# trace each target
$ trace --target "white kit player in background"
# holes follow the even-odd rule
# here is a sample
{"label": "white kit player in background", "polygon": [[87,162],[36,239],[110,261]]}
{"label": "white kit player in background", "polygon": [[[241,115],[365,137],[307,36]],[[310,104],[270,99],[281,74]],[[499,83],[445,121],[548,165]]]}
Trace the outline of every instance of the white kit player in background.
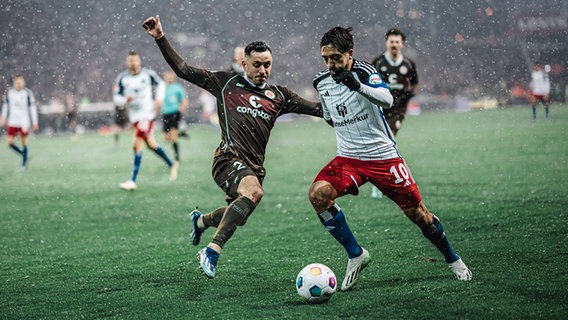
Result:
{"label": "white kit player in background", "polygon": [[[25,80],[22,76],[18,75],[13,78],[13,87],[9,88],[6,93],[4,99],[0,123],[2,127],[7,127],[7,145],[16,152],[22,156],[21,169],[24,170],[27,168],[28,156],[28,146],[30,129],[37,131],[39,130],[38,121],[38,114],[34,96],[32,91],[25,87]],[[22,146],[18,147],[15,142],[15,137],[20,134]]]}
{"label": "white kit player in background", "polygon": [[121,188],[127,190],[135,190],[137,187],[136,183],[142,160],[142,148],[145,145],[163,159],[170,169],[170,180],[174,181],[177,177],[177,169],[179,165],[178,161],[172,162],[163,149],[157,143],[153,135],[153,130],[154,120],[159,113],[165,94],[165,82],[153,71],[145,68],[141,68],[141,59],[138,53],[132,51],[127,55],[126,64],[128,69],[120,74],[117,78],[115,85],[115,92],[113,98],[115,105],[127,107],[129,119],[135,130],[133,143],[134,155],[133,169],[131,177],[129,180],[120,184]]}
{"label": "white kit player in background", "polygon": [[545,109],[545,114],[546,120],[549,120],[549,105],[550,83],[550,79],[548,73],[550,70],[550,66],[548,65],[543,68],[541,64],[535,64],[531,73],[531,80],[530,84],[531,94],[531,101],[532,109],[533,121],[536,121],[536,106],[540,100]]}

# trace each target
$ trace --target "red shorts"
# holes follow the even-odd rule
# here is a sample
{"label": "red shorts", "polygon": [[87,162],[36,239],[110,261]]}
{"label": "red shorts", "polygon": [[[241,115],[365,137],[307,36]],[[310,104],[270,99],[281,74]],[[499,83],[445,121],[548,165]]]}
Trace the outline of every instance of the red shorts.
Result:
{"label": "red shorts", "polygon": [[531,104],[535,104],[539,101],[543,103],[543,104],[547,104],[548,102],[547,96],[543,95],[537,95],[533,94],[531,97]]}
{"label": "red shorts", "polygon": [[7,132],[7,136],[16,136],[19,134],[23,137],[24,137],[28,136],[29,132],[29,129],[25,129],[21,127],[15,127],[9,126]]}
{"label": "red shorts", "polygon": [[395,158],[387,160],[360,160],[337,156],[333,160],[326,165],[317,175],[314,182],[321,180],[329,182],[335,189],[338,193],[338,197],[347,194],[352,194],[357,195],[360,187],[368,181],[380,189],[383,194],[391,199],[402,209],[409,208],[417,205],[421,200],[421,196],[417,185],[412,176],[410,171],[403,158]]}
{"label": "red shorts", "polygon": [[140,120],[142,121],[135,122],[133,125],[135,129],[135,137],[146,139],[152,134],[153,130],[153,125],[154,121],[152,120]]}

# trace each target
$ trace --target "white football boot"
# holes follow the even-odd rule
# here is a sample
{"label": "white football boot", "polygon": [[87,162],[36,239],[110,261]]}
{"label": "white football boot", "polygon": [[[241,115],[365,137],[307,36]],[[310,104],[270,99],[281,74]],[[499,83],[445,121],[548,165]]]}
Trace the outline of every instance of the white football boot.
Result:
{"label": "white football boot", "polygon": [[369,263],[371,259],[369,254],[366,249],[362,248],[362,253],[360,256],[350,259],[348,259],[348,263],[345,277],[342,283],[341,290],[346,291],[350,290],[357,282],[359,275],[360,271],[364,269]]}
{"label": "white football boot", "polygon": [[456,279],[459,280],[464,281],[468,281],[472,279],[472,273],[464,263],[460,257],[457,261],[448,264],[448,266],[453,273]]}
{"label": "white football boot", "polygon": [[136,190],[137,187],[135,182],[131,180],[129,180],[127,181],[119,184],[119,185],[121,189],[132,191]]}

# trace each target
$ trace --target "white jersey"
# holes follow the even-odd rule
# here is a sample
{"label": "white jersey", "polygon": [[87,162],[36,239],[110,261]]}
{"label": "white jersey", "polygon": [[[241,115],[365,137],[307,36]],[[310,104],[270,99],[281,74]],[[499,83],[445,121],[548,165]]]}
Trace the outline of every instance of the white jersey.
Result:
{"label": "white jersey", "polygon": [[26,88],[19,91],[14,88],[9,88],[5,96],[2,109],[2,119],[7,119],[7,126],[20,128],[27,130],[33,125],[38,125],[38,115],[36,103],[32,91]]}
{"label": "white jersey", "polygon": [[[152,70],[142,68],[139,73],[133,75],[127,70],[118,75],[116,82],[116,90],[113,97],[113,102],[118,106],[126,106],[128,110],[129,119],[131,123],[153,120],[156,116],[155,104],[155,100],[163,101],[165,94],[165,82]],[[132,101],[127,103],[128,97],[133,97]],[[155,94],[153,90],[155,88]]]}
{"label": "white jersey", "polygon": [[550,91],[550,82],[548,74],[542,70],[536,70],[531,72],[531,78],[530,87],[533,94],[543,96],[548,96]]}
{"label": "white jersey", "polygon": [[357,91],[352,91],[343,84],[337,84],[332,78],[329,70],[320,72],[314,80],[314,86],[319,94],[322,105],[324,120],[332,121],[336,132],[337,144],[337,155],[362,160],[385,160],[400,157],[393,136],[383,115],[381,105],[387,108],[391,107],[393,99],[388,87],[382,80],[374,67],[366,62],[354,59],[352,71],[361,83],[361,88]]}

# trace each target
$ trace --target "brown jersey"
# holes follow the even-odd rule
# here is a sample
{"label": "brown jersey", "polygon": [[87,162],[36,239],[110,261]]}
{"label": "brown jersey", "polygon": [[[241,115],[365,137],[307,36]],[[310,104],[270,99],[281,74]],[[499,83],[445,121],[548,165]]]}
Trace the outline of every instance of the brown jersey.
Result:
{"label": "brown jersey", "polygon": [[243,160],[255,171],[264,172],[263,164],[265,157],[265,153],[271,130],[279,116],[288,113],[296,113],[322,117],[321,103],[307,101],[285,87],[267,84],[262,88],[256,87],[241,75],[225,71],[211,71],[190,66],[175,52],[165,36],[156,41],[165,59],[178,76],[208,91],[217,98],[217,109],[221,131],[221,144],[214,155],[218,156],[228,153]]}
{"label": "brown jersey", "polygon": [[392,94],[396,97],[402,96],[410,92],[412,87],[418,85],[418,77],[415,64],[412,60],[405,56],[402,57],[402,61],[399,63],[394,62],[388,58],[384,54],[374,59],[372,63],[380,74],[383,79],[388,84]]}

